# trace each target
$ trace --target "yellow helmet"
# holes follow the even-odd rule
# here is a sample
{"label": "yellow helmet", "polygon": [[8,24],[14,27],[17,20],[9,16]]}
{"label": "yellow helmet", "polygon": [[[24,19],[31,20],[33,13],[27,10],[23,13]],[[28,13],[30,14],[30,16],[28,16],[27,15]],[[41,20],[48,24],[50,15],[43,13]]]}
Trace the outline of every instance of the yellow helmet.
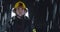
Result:
{"label": "yellow helmet", "polygon": [[14,7],[14,9],[19,8],[17,7],[21,7],[25,9],[26,11],[27,9],[25,8],[27,8],[25,4],[26,3],[24,3],[20,1],[16,3]]}

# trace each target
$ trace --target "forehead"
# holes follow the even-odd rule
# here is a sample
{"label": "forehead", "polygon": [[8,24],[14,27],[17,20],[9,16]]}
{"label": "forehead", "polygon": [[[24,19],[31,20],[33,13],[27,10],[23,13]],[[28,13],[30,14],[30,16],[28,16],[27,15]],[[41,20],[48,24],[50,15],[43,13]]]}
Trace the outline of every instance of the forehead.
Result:
{"label": "forehead", "polygon": [[16,9],[23,9],[24,11],[24,8],[23,7],[19,7]]}
{"label": "forehead", "polygon": [[21,7],[19,7],[15,10],[25,11],[25,9]]}
{"label": "forehead", "polygon": [[20,6],[19,6],[18,8],[24,8]]}

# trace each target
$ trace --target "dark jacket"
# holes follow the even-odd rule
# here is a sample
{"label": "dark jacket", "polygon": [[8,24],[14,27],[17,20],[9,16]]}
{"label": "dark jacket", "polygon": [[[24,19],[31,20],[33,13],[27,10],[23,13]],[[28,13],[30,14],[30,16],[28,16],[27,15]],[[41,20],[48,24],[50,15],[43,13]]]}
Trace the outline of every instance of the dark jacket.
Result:
{"label": "dark jacket", "polygon": [[32,32],[31,25],[31,20],[29,19],[25,16],[24,16],[20,19],[15,16],[14,18],[13,16],[12,20],[11,18],[7,25],[7,30],[6,28],[7,32]]}

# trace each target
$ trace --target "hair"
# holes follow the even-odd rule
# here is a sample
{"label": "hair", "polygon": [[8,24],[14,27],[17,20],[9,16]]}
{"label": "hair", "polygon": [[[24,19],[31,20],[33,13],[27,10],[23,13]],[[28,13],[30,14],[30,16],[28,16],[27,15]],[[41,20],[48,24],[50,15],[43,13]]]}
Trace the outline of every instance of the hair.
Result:
{"label": "hair", "polygon": [[[13,12],[16,13],[16,9],[14,9]],[[25,10],[27,9],[23,9]],[[28,11],[26,11],[26,12],[27,12]]]}
{"label": "hair", "polygon": [[15,4],[13,12],[16,13],[16,8],[21,7],[27,12],[27,10],[25,4],[22,2],[20,1]]}

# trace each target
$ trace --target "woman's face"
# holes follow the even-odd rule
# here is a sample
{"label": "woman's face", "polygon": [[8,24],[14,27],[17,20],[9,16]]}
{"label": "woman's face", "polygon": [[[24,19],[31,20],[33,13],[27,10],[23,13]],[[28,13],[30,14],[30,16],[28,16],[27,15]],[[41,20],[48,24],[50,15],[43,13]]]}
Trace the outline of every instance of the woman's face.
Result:
{"label": "woman's face", "polygon": [[20,7],[16,9],[16,13],[18,16],[22,16],[26,13],[25,9],[24,9],[21,7]]}

